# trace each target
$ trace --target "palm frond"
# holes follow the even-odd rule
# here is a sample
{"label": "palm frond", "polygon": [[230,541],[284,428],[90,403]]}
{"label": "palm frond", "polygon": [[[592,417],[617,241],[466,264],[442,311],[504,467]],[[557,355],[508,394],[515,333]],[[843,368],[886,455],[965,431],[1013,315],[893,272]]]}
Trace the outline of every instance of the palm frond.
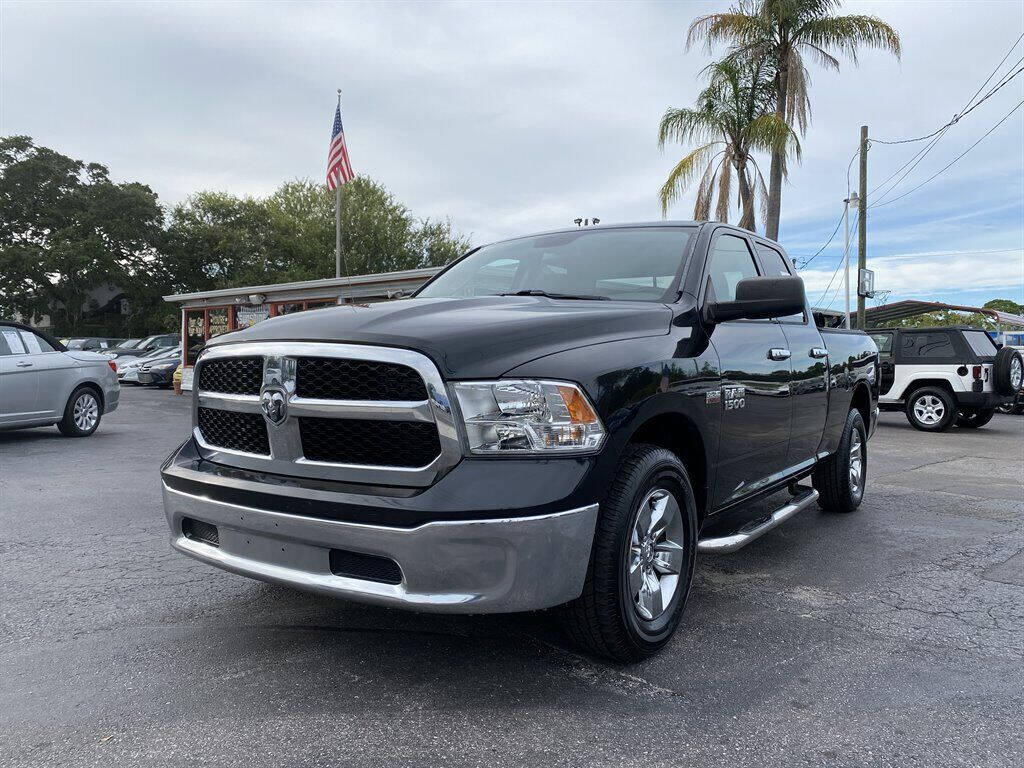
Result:
{"label": "palm frond", "polygon": [[659,125],[658,136],[658,143],[659,149],[664,149],[665,144],[670,141],[683,143],[692,139],[703,140],[709,138],[717,132],[718,128],[713,114],[706,109],[702,110],[696,110],[684,108],[670,108],[664,114]]}
{"label": "palm frond", "polygon": [[856,65],[859,46],[890,52],[899,59],[902,52],[900,39],[896,31],[889,25],[877,17],[868,15],[848,15],[846,16],[828,16],[809,19],[794,33],[794,39],[809,43],[823,49],[830,48],[837,49],[847,56]]}
{"label": "palm frond", "polygon": [[811,119],[811,108],[809,96],[810,84],[810,77],[799,51],[795,47],[791,52],[789,60],[789,76],[787,82],[786,107],[785,112],[787,121],[791,126],[795,125],[800,135],[804,136]]}
{"label": "palm frond", "polygon": [[712,14],[699,17],[692,22],[688,30],[686,40],[686,50],[690,50],[695,44],[703,43],[709,52],[713,49],[714,45],[721,42],[740,44],[765,37],[766,21],[760,14],[745,13],[740,10],[733,10],[729,12]]}
{"label": "palm frond", "polygon": [[784,155],[793,155],[799,162],[802,151],[798,137],[791,127],[785,121],[774,114],[763,114],[753,120],[748,124],[745,136],[750,147],[759,150],[780,152]]}
{"label": "palm frond", "polygon": [[[834,71],[839,71],[840,67],[840,61],[817,45],[807,42],[800,42],[799,48],[809,52],[819,65],[826,69],[830,69]],[[794,48],[795,52],[798,48]]]}
{"label": "palm frond", "polygon": [[767,205],[768,197],[768,190],[762,173],[755,159],[751,157],[749,162],[754,171],[753,178],[754,182],[753,189],[755,195],[759,203],[759,213],[763,224],[767,225],[767,217],[768,209]]}
{"label": "palm frond", "polygon": [[727,148],[719,178],[717,197],[717,204],[715,212],[715,219],[722,222],[728,222],[729,200],[731,193],[732,181],[733,159],[731,150]]}
{"label": "palm frond", "polygon": [[720,160],[715,164],[715,159],[725,154],[723,150],[714,156],[709,163],[697,191],[694,208],[693,220],[705,221],[710,219],[710,210],[718,171],[725,160]]}
{"label": "palm frond", "polygon": [[668,208],[684,193],[690,182],[701,166],[706,163],[718,142],[710,142],[693,150],[679,161],[675,167],[671,170],[667,179],[661,188],[659,197],[661,203],[663,216],[667,215]]}

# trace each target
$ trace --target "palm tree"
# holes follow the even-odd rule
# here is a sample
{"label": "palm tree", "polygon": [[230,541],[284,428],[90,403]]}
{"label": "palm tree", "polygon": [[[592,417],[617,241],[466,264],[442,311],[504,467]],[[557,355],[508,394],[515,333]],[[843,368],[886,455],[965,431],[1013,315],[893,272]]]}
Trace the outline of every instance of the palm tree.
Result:
{"label": "palm tree", "polygon": [[[695,20],[690,26],[687,39],[687,48],[702,39],[709,50],[718,42],[730,43],[734,51],[745,55],[758,54],[768,57],[774,68],[775,116],[791,125],[797,123],[803,135],[809,116],[808,77],[803,58],[809,57],[827,69],[839,70],[840,62],[833,53],[846,56],[856,65],[860,46],[892,52],[898,59],[901,54],[900,40],[895,30],[877,17],[866,15],[830,15],[840,4],[839,0],[742,0],[727,12],[707,15]],[[766,233],[770,238],[777,239],[781,204],[781,188],[785,167],[785,153],[775,148],[771,156]]]}
{"label": "palm tree", "polygon": [[732,179],[735,172],[741,211],[740,226],[755,231],[754,200],[760,198],[763,218],[766,193],[763,176],[752,155],[755,150],[799,153],[799,143],[794,132],[772,112],[771,67],[761,58],[732,56],[705,69],[710,81],[699,96],[696,109],[667,109],[659,125],[659,147],[663,149],[667,141],[704,142],[688,153],[672,170],[660,192],[663,215],[700,172],[693,218],[699,220],[710,219],[711,205],[717,191],[716,219],[727,222],[732,189]]}

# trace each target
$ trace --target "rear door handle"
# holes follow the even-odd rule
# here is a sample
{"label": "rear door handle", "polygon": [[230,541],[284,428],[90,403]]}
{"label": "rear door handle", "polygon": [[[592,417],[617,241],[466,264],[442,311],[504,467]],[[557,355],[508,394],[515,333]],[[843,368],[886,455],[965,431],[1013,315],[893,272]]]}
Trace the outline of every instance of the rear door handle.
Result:
{"label": "rear door handle", "polygon": [[25,361],[21,361],[23,362],[17,362],[15,365],[20,368],[25,368],[32,367],[33,363]]}
{"label": "rear door handle", "polygon": [[781,361],[789,359],[791,356],[791,352],[789,349],[781,348],[770,348],[767,354],[768,359],[776,361]]}
{"label": "rear door handle", "polygon": [[828,350],[824,348],[816,347],[812,347],[809,353],[812,358],[824,358],[828,356]]}

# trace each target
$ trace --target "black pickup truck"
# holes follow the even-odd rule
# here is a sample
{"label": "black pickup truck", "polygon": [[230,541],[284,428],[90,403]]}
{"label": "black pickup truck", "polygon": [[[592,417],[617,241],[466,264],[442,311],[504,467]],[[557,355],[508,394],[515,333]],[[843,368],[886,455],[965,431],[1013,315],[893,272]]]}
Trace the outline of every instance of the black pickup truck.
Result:
{"label": "black pickup truck", "polygon": [[[681,619],[698,552],[731,553],[815,501],[828,511],[852,512],[863,500],[868,440],[877,416],[878,351],[866,334],[816,328],[800,281],[780,245],[726,224],[683,222],[580,228],[512,239],[475,249],[439,273],[411,299],[368,305],[352,304],[274,318],[211,341],[196,363],[192,435],[161,467],[165,510],[175,550],[236,573],[332,595],[424,611],[509,612],[557,607],[570,637],[594,652],[625,661],[649,656],[668,641]],[[750,502],[786,489],[792,496],[772,514],[751,520]]]}

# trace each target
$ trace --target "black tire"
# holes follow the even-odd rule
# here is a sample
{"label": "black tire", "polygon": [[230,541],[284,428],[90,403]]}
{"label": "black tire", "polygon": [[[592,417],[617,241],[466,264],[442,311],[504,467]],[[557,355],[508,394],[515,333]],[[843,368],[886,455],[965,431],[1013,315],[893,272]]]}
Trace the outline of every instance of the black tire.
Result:
{"label": "black tire", "polygon": [[91,387],[85,386],[80,386],[73,391],[65,407],[62,419],[57,425],[59,431],[64,435],[70,437],[85,437],[94,433],[99,426],[102,416],[102,405],[97,391]]}
{"label": "black tire", "polygon": [[[823,509],[831,512],[848,513],[855,511],[863,500],[867,477],[867,438],[866,429],[860,412],[854,409],[849,412],[839,444],[835,453],[817,464],[812,475],[812,484],[819,494],[818,504]],[[855,454],[859,454],[859,467],[854,470]]]}
{"label": "black tire", "polygon": [[[685,468],[674,453],[656,446],[639,444],[629,447],[622,459],[611,487],[601,505],[585,583],[581,596],[561,608],[561,624],[572,641],[592,653],[625,662],[639,661],[656,653],[670,640],[679,624],[692,583],[697,540],[697,511],[694,493]],[[678,575],[671,598],[661,613],[648,620],[642,617],[629,588],[631,562],[638,562],[640,547],[631,547],[633,529],[639,522],[641,507],[650,495],[667,491],[675,501],[679,512],[677,533],[680,561]],[[645,554],[652,555],[649,546]]]}
{"label": "black tire", "polygon": [[995,408],[988,409],[965,409],[960,411],[957,416],[956,425],[963,428],[978,428],[983,426],[990,422],[995,413]]}
{"label": "black tire", "polygon": [[[952,395],[944,388],[932,386],[925,386],[915,390],[907,396],[905,410],[908,421],[916,429],[929,432],[940,432],[946,430],[953,422],[956,417],[957,410]],[[933,422],[929,417],[935,418]]]}
{"label": "black tire", "polygon": [[997,353],[993,366],[993,386],[998,393],[1007,396],[1016,396],[1024,384],[1024,360],[1018,350],[1004,346]]}

